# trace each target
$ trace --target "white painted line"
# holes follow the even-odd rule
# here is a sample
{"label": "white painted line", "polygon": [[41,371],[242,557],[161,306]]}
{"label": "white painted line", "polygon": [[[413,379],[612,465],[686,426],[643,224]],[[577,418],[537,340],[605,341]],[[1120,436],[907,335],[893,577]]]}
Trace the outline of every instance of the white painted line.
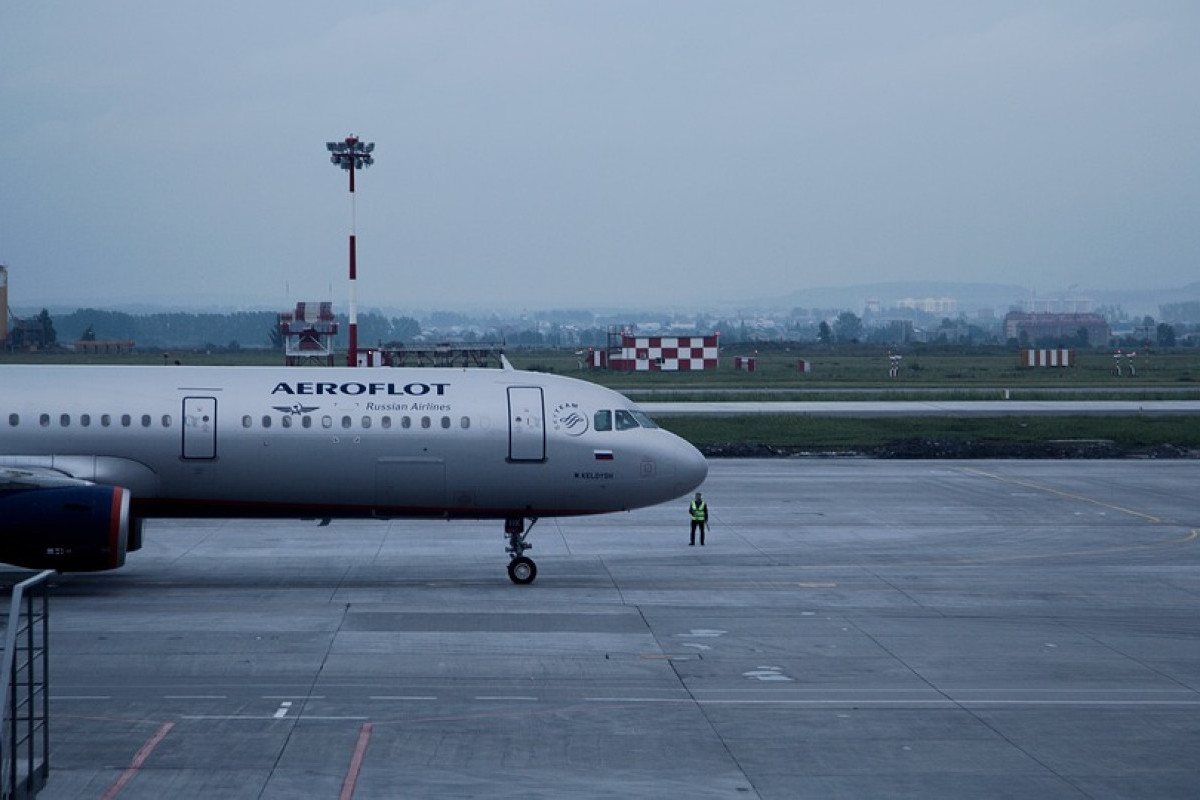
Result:
{"label": "white painted line", "polygon": [[656,698],[634,697],[585,697],[582,699],[586,702],[619,703],[682,703],[691,704],[695,702],[692,698]]}
{"label": "white painted line", "polygon": [[370,696],[369,699],[373,701],[435,701],[439,698],[435,696]]}
{"label": "white painted line", "polygon": [[478,701],[531,701],[536,702],[540,698],[529,696],[476,696],[474,699]]}
{"label": "white painted line", "polygon": [[53,695],[48,698],[52,701],[107,701],[113,698],[110,696],[92,696],[80,695],[76,696],[66,695]]}
{"label": "white painted line", "polygon": [[281,719],[285,717],[291,708],[292,704],[292,701],[283,701],[280,708],[274,713],[274,718]]}
{"label": "white painted line", "polygon": [[219,700],[228,699],[228,696],[224,695],[165,695],[162,699],[173,700]]}

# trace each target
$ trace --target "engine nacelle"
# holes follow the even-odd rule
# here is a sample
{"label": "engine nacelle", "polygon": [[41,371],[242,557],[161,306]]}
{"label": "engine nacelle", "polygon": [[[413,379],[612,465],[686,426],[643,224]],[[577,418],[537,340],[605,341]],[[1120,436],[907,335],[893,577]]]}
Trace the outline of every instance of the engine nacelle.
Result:
{"label": "engine nacelle", "polygon": [[101,571],[124,566],[130,533],[129,492],[121,487],[96,485],[32,488],[0,496],[0,562],[35,569],[52,569],[64,572]]}

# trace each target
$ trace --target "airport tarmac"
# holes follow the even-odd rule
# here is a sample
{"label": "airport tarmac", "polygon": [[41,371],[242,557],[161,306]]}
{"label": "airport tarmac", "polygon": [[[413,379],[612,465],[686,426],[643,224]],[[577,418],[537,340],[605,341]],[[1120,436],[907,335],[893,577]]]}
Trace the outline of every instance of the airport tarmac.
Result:
{"label": "airport tarmac", "polygon": [[541,521],[531,534],[540,577],[529,587],[508,582],[501,522],[373,522],[155,521],[147,525],[145,547],[121,571],[58,577],[51,601],[51,775],[41,798],[752,798],[1196,798],[1200,784],[1200,461],[879,461],[864,459],[713,460],[704,492],[714,519],[706,547],[687,546],[687,500],[621,515]]}

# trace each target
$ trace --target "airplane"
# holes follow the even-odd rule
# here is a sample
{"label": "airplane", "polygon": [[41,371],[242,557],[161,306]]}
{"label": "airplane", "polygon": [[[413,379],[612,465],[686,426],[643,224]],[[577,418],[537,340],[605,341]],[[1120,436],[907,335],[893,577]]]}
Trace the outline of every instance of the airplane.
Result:
{"label": "airplane", "polygon": [[527,536],[539,518],[613,512],[651,506],[689,494],[706,479],[707,462],[691,444],[659,427],[625,396],[606,388],[570,377],[516,370],[505,359],[503,368],[196,367],[182,366],[0,365],[0,561],[28,568],[75,572],[115,569],[143,545],[143,521],[155,518],[287,518],[329,520],[337,518],[503,519],[510,581],[531,584],[538,575]]}

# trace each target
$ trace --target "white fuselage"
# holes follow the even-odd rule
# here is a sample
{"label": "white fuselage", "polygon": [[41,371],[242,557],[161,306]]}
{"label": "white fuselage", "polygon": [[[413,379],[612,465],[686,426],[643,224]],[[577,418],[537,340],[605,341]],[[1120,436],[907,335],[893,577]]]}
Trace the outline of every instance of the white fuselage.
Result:
{"label": "white fuselage", "polygon": [[122,486],[130,491],[133,516],[243,516],[318,517],[363,516],[531,517],[609,512],[655,504],[689,493],[704,480],[708,465],[692,445],[652,425],[623,395],[583,381],[547,374],[495,369],[407,368],[388,369],[53,366],[4,366],[0,368],[0,467],[51,470],[84,481]]}

